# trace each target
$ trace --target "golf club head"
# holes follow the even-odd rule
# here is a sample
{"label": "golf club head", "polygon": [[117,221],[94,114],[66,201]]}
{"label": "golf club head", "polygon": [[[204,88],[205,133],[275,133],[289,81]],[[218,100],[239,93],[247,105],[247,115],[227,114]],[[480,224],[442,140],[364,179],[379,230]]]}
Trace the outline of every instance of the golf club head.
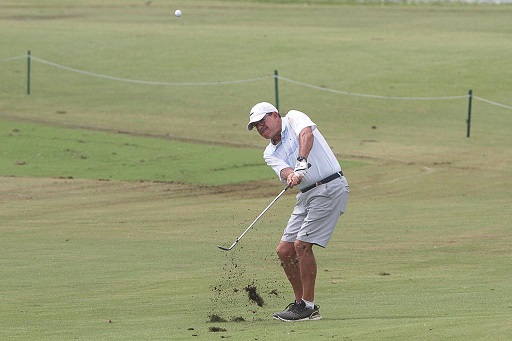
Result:
{"label": "golf club head", "polygon": [[233,249],[234,247],[243,237],[259,219],[277,200],[286,190],[290,188],[290,187],[289,183],[276,197],[258,216],[247,228],[235,241],[230,247],[226,247],[219,245],[218,244],[218,248],[224,251],[229,251]]}
{"label": "golf club head", "polygon": [[218,244],[218,248],[225,251],[229,251],[233,248],[236,243],[232,245],[230,246],[232,247],[226,247],[219,245]]}

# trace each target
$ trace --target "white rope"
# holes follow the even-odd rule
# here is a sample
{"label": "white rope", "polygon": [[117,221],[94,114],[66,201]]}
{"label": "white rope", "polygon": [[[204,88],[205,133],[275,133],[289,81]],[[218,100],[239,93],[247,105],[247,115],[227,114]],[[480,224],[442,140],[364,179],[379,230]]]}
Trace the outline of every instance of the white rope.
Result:
{"label": "white rope", "polygon": [[27,58],[28,55],[23,55],[21,56],[13,57],[2,59],[0,59],[0,62],[5,62],[15,60]]}
{"label": "white rope", "polygon": [[406,100],[450,100],[455,99],[468,98],[468,95],[455,96],[435,97],[403,97],[385,96],[366,94],[331,89],[310,84],[300,82],[293,80],[280,76],[273,76],[276,78],[298,85],[322,91],[351,96],[364,97],[368,98],[381,99]]}
{"label": "white rope", "polygon": [[497,106],[502,107],[508,109],[512,109],[512,106],[510,106],[502,104],[485,99],[477,96],[473,96],[473,98],[474,98],[481,101]]}
{"label": "white rope", "polygon": [[[85,75],[111,80],[131,83],[151,85],[176,86],[207,86],[222,85],[239,84],[264,80],[272,78],[276,78],[286,82],[302,86],[321,91],[344,95],[377,99],[406,100],[449,100],[466,98],[470,95],[434,97],[406,97],[386,96],[358,93],[347,91],[337,90],[297,81],[277,75],[267,76],[256,78],[242,80],[207,82],[170,82],[150,81],[136,80],[111,76],[76,69],[41,59],[31,55],[26,54],[24,55],[1,59],[0,62],[5,62],[27,58],[29,58],[47,65],[68,71]],[[512,109],[512,106],[510,106],[485,99],[477,96],[473,96],[475,99],[497,106],[507,109]]]}
{"label": "white rope", "polygon": [[227,81],[205,82],[199,82],[195,83],[189,82],[182,83],[174,82],[146,81],[140,80],[136,80],[111,76],[80,70],[65,66],[55,63],[44,60],[33,56],[31,56],[31,59],[57,68],[72,72],[95,77],[111,80],[132,83],[149,85],[178,86],[204,86],[223,85],[238,84],[258,81],[267,79],[272,78],[272,76],[268,76],[257,78],[241,80]]}

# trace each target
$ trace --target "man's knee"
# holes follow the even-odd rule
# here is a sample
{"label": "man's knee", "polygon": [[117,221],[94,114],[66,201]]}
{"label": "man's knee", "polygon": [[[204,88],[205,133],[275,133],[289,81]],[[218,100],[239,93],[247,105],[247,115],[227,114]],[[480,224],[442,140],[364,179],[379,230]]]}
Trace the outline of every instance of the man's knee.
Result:
{"label": "man's knee", "polygon": [[281,241],[278,245],[276,251],[279,258],[282,262],[289,262],[290,260],[294,260],[296,257],[296,253],[295,248],[293,243],[283,242]]}
{"label": "man's knee", "polygon": [[308,254],[308,253],[312,253],[312,248],[313,244],[298,240],[296,240],[294,244],[294,248],[296,253],[299,255]]}

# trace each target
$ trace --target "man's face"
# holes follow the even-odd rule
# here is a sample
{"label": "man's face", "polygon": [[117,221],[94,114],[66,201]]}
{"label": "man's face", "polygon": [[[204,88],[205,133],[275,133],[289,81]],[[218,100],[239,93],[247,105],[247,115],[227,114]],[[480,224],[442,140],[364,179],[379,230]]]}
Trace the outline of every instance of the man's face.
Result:
{"label": "man's face", "polygon": [[255,124],[254,125],[260,135],[266,139],[274,139],[276,136],[281,134],[281,119],[279,115],[275,112],[271,113],[267,113],[262,119]]}

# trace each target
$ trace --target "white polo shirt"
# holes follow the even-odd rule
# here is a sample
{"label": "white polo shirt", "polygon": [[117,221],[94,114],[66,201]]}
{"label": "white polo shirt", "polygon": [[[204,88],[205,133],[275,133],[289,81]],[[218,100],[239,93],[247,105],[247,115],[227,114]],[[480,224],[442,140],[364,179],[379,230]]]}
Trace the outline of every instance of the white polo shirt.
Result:
{"label": "white polo shirt", "polygon": [[341,167],[330,147],[316,126],[307,115],[302,112],[295,110],[290,110],[282,120],[281,142],[274,146],[271,141],[266,148],[263,155],[265,161],[276,173],[282,183],[286,185],[286,179],[282,179],[280,175],[281,170],[288,167],[294,168],[299,154],[299,135],[302,129],[308,126],[312,128],[314,139],[312,150],[309,154],[307,159],[311,166],[307,173],[300,184],[295,187],[301,189],[313,184],[337,172],[341,171]]}

